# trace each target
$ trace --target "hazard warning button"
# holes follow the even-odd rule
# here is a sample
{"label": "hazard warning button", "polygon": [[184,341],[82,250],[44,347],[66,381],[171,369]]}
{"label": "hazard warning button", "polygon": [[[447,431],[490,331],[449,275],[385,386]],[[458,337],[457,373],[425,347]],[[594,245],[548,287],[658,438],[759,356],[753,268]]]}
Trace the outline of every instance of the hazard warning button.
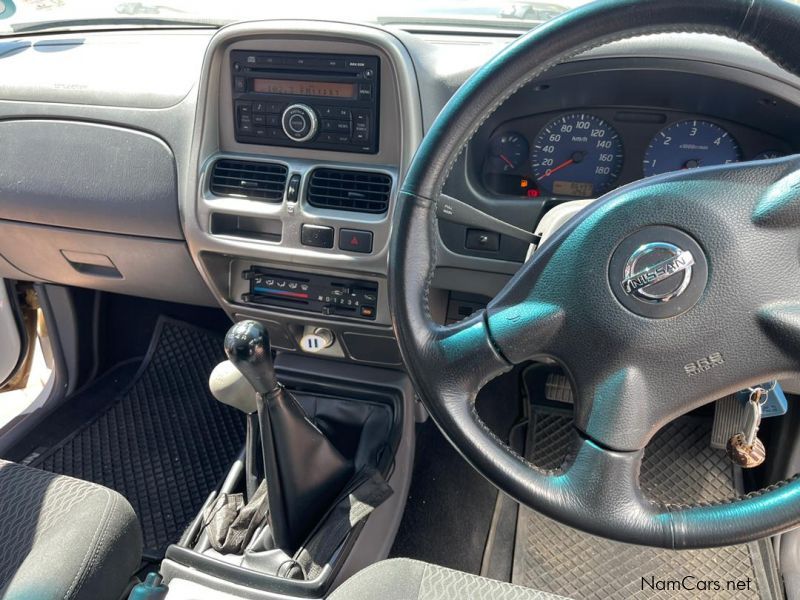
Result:
{"label": "hazard warning button", "polygon": [[339,232],[339,248],[346,251],[364,253],[372,253],[373,235],[371,231],[348,229],[341,229]]}

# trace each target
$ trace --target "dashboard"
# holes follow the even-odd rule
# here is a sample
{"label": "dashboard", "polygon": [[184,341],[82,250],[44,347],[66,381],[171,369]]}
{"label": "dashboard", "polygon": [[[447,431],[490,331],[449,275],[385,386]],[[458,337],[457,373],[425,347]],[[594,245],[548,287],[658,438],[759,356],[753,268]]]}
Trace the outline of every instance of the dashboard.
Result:
{"label": "dashboard", "polygon": [[789,122],[799,116],[795,106],[783,102],[764,89],[731,79],[725,71],[705,63],[650,58],[635,68],[598,60],[597,69],[587,71],[574,63],[565,74],[528,86],[503,105],[473,141],[469,178],[488,195],[531,199],[544,198],[559,200],[595,198],[622,185],[647,177],[675,170],[778,157],[796,152],[800,142]]}
{"label": "dashboard", "polygon": [[676,170],[779,157],[793,152],[792,145],[785,140],[760,130],[713,116],[667,110],[663,108],[588,106],[569,111],[530,115],[503,122],[491,135],[485,148],[480,178],[487,191],[497,194],[533,198],[543,196],[578,199],[597,197],[621,185],[646,177]]}
{"label": "dashboard", "polygon": [[[387,276],[397,190],[422,137],[453,93],[476,69],[514,39],[477,31],[438,31],[344,23],[275,20],[232,25],[219,30],[98,32],[81,35],[37,35],[10,42],[0,49],[0,78],[5,82],[0,107],[0,275],[5,278],[48,282],[187,303],[221,306],[233,319],[256,318],[267,326],[275,348],[385,367],[403,366],[391,327]],[[513,94],[481,126],[457,160],[443,189],[449,196],[529,232],[550,209],[565,201],[594,197],[654,173],[793,153],[800,149],[800,81],[742,44],[707,35],[660,35],[611,44],[566,62]],[[467,226],[439,219],[438,261],[430,297],[431,310],[441,323],[460,319],[487,302],[521,268],[529,244],[477,225]]]}

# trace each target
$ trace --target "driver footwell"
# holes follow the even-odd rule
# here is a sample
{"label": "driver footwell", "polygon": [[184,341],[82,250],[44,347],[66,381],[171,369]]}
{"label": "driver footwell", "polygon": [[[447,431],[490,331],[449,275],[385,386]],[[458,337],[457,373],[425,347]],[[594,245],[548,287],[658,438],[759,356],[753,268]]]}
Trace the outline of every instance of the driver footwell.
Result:
{"label": "driver footwell", "polygon": [[[781,598],[782,594],[770,541],[764,540],[750,544],[702,550],[669,551],[614,542],[586,534],[558,523],[522,506],[518,512],[512,571],[513,583],[570,597],[584,599],[673,598]],[[686,415],[665,427],[648,445],[642,467],[641,488],[649,498],[667,503],[686,503],[727,499],[738,495],[732,466],[723,452],[709,447],[711,420]],[[526,459],[543,468],[559,468],[568,451],[572,433],[571,411],[533,406],[525,448]]]}

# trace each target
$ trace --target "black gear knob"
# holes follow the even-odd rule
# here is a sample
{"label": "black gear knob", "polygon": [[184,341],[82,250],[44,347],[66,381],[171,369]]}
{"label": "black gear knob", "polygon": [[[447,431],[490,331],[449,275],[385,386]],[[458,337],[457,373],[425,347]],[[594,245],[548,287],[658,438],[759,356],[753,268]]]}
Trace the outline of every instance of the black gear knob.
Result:
{"label": "black gear knob", "polygon": [[278,387],[272,357],[268,333],[262,324],[252,320],[246,320],[237,323],[230,328],[225,337],[224,346],[226,354],[231,363],[240,371],[258,393],[267,395]]}

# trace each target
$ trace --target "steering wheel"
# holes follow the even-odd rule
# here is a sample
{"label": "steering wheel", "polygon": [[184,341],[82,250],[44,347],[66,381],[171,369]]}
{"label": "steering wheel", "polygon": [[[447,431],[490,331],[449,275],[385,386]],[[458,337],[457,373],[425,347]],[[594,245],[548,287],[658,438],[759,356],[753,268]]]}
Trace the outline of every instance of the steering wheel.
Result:
{"label": "steering wheel", "polygon": [[[427,299],[436,261],[437,236],[436,203],[451,167],[476,130],[510,95],[560,62],[606,43],[648,33],[691,32],[720,34],[750,44],[793,73],[800,74],[800,55],[795,42],[800,26],[800,7],[780,0],[601,0],[557,17],[518,39],[473,75],[449,101],[422,142],[398,195],[389,279],[394,326],[407,369],[432,418],[455,447],[486,479],[521,503],[567,525],[613,540],[665,548],[697,548],[743,543],[800,525],[800,479],[796,477],[739,499],[694,505],[663,505],[646,499],[637,480],[646,443],[661,427],[688,411],[758,382],[800,375],[800,156],[682,171],[646,179],[613,191],[583,210],[543,244],[486,308],[459,323],[443,327],[432,320]],[[518,363],[543,357],[555,359],[569,374],[575,391],[575,433],[571,459],[558,472],[539,469],[511,450],[482,423],[474,408],[480,387]]]}

